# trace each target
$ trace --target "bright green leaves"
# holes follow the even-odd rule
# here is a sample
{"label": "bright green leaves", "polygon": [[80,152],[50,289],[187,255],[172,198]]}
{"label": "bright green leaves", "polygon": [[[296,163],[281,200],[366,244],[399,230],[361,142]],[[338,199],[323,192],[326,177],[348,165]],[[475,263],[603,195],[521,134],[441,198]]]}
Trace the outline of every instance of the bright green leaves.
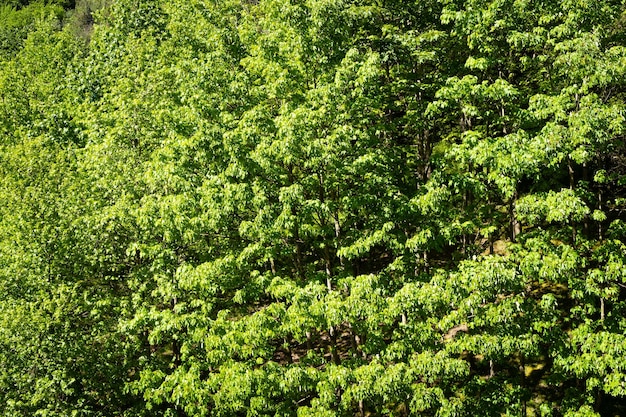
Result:
{"label": "bright green leaves", "polygon": [[619,334],[608,332],[595,332],[587,326],[581,326],[572,332],[570,343],[575,353],[571,356],[558,358],[555,362],[555,366],[567,373],[582,379],[588,379],[588,391],[600,389],[610,395],[618,397],[625,395],[626,374],[625,370],[626,364],[623,359],[625,343],[623,334]]}
{"label": "bright green leaves", "polygon": [[539,225],[543,222],[559,222],[563,223],[578,222],[582,221],[585,216],[589,214],[589,209],[580,198],[576,196],[574,191],[570,189],[564,189],[559,192],[555,192],[551,191],[544,195],[536,194],[530,194],[519,199],[516,203],[516,211],[521,222],[532,226]]}
{"label": "bright green leaves", "polygon": [[619,2],[498,0],[353,2],[341,0],[279,1],[123,1],[102,11],[88,39],[27,14],[47,7],[33,5],[18,11],[3,9],[0,120],[3,137],[0,153],[0,342],[4,367],[0,373],[2,415],[129,415],[247,416],[568,415],[592,415],[602,394],[611,400],[624,396],[624,237],[624,68]]}

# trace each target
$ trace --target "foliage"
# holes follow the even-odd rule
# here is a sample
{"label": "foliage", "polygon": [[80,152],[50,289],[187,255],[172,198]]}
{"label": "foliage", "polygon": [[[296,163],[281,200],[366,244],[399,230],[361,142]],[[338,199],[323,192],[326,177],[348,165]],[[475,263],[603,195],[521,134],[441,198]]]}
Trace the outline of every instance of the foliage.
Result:
{"label": "foliage", "polygon": [[626,391],[626,228],[624,223],[626,58],[623,1],[448,0],[391,1],[315,0],[82,1],[2,5],[0,18],[0,416],[475,416],[582,416],[619,414]]}

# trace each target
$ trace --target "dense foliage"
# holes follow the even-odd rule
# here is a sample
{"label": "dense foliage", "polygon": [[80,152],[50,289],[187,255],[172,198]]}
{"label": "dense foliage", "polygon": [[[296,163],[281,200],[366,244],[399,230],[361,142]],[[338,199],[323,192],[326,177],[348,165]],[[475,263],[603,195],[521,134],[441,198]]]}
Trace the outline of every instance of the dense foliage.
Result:
{"label": "dense foliage", "polygon": [[622,0],[98,0],[31,2],[13,0],[0,4],[0,416],[609,416],[625,412],[626,368],[626,6]]}

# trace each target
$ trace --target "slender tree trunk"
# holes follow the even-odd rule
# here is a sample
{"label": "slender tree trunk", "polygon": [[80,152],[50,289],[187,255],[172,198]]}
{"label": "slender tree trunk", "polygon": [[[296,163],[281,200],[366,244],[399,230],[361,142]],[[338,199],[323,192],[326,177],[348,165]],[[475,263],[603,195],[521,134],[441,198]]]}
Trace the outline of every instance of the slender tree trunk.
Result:
{"label": "slender tree trunk", "polygon": [[[572,190],[576,189],[575,188],[575,184],[574,169],[573,167],[571,158],[568,158],[568,164],[567,169],[568,167],[569,181],[569,188]],[[572,239],[573,245],[576,245],[577,235],[577,230],[576,226],[573,221],[572,224]]]}
{"label": "slender tree trunk", "polygon": [[[295,262],[297,274],[300,279],[304,279],[304,271],[302,259],[302,251],[300,239],[299,234],[299,229],[296,224],[294,232],[294,238],[295,242],[296,254]],[[292,214],[296,217],[295,209],[292,208]]]}
{"label": "slender tree trunk", "polygon": [[510,233],[511,241],[515,243],[517,237],[521,231],[521,227],[516,217],[515,212],[515,208],[518,196],[517,191],[515,191],[513,196],[510,201],[509,206],[509,211]]}
{"label": "slender tree trunk", "polygon": [[335,365],[340,365],[341,361],[339,355],[337,351],[337,335],[335,330],[332,326],[329,331],[330,340],[330,344],[329,349],[330,349],[331,357],[332,360]]}
{"label": "slender tree trunk", "polygon": [[[295,258],[294,262],[297,274],[300,279],[304,279],[304,271],[302,257],[302,253],[301,240],[299,234],[299,227],[297,223],[296,223],[293,230],[295,249],[296,249]],[[289,185],[293,185],[295,182],[295,178],[293,172],[293,168],[290,164],[287,168],[288,172],[288,177]],[[293,206],[291,208],[291,214],[297,218],[298,214]]]}
{"label": "slender tree trunk", "polygon": [[[341,228],[339,220],[339,213],[335,212],[333,216],[334,227],[335,231],[336,247],[339,247],[340,245]],[[342,257],[340,255],[339,259],[339,263],[343,268],[344,266],[344,262]]]}
{"label": "slender tree trunk", "polygon": [[425,183],[430,177],[431,172],[430,159],[432,152],[432,144],[429,138],[431,133],[426,129],[422,134],[420,139],[419,150],[421,163],[423,164],[421,171],[419,174],[422,183]]}
{"label": "slender tree trunk", "polygon": [[[519,366],[520,378],[520,385],[522,389],[523,395],[525,395],[526,384],[525,363],[524,355],[520,353],[520,362]],[[527,417],[527,404],[525,398],[522,398],[521,403],[521,417]]]}
{"label": "slender tree trunk", "polygon": [[[176,367],[180,366],[181,362],[181,349],[179,341],[177,339],[173,339],[172,342],[172,348],[173,362],[175,366]],[[171,301],[171,308],[173,312],[177,304],[177,298],[173,298]]]}
{"label": "slender tree trunk", "polygon": [[329,250],[326,246],[324,249],[324,261],[325,265],[326,281],[328,291],[330,292],[333,290],[332,277],[332,267]]}
{"label": "slender tree trunk", "polygon": [[[588,237],[586,238],[591,238],[591,235],[589,221],[589,213],[584,216],[583,230],[584,236]],[[589,171],[587,163],[583,163],[582,165],[583,169],[582,174],[582,180],[587,183],[589,183]]]}
{"label": "slender tree trunk", "polygon": [[[421,268],[422,272],[427,272],[428,270],[428,251],[424,250],[421,255],[422,260],[421,264]],[[416,255],[417,260],[419,265],[420,258],[419,255]],[[418,274],[417,267],[415,272],[416,276]]]}
{"label": "slender tree trunk", "polygon": [[600,297],[600,319],[603,320],[605,319],[605,299],[602,297]]}
{"label": "slender tree trunk", "polygon": [[[599,240],[603,240],[603,228],[602,223],[600,220],[598,223],[598,238]],[[598,191],[598,209],[601,210],[602,210],[602,192],[600,191]]]}

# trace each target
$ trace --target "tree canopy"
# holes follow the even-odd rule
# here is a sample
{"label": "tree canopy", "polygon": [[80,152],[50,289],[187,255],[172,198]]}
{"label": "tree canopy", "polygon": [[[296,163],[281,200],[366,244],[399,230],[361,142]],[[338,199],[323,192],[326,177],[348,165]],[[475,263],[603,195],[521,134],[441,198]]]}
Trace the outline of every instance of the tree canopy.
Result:
{"label": "tree canopy", "polygon": [[0,416],[225,416],[362,416],[610,416],[626,412],[626,6],[623,0],[183,0],[79,0],[75,1],[3,1],[0,12]]}

